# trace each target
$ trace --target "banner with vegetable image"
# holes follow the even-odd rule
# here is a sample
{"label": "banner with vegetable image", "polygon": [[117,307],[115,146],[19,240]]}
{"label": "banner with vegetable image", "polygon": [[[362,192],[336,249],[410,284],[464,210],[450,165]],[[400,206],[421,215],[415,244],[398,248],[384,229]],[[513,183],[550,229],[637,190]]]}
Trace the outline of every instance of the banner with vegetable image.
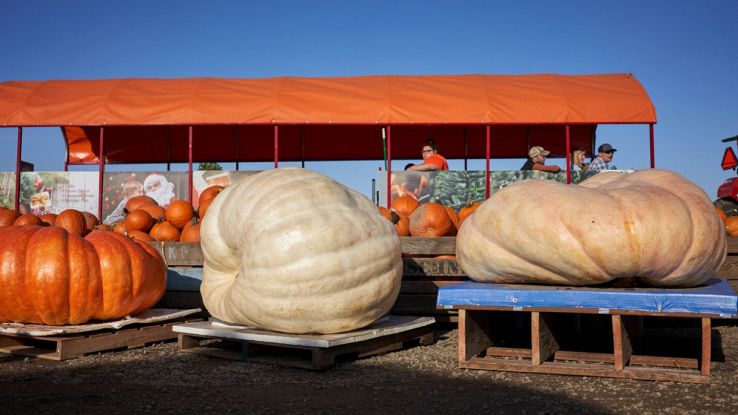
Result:
{"label": "banner with vegetable image", "polygon": [[[457,210],[471,202],[485,201],[485,171],[446,171],[423,172],[400,171],[392,173],[390,186],[391,192],[391,201],[401,196],[408,196],[417,200],[421,203],[436,202],[453,208]],[[508,171],[490,171],[490,196],[501,189],[519,181],[535,179],[548,180],[555,180],[566,184],[566,172],[550,173],[538,171],[531,171],[512,170]],[[386,206],[386,172],[381,172],[379,182],[379,205]],[[578,183],[598,172],[578,172],[572,172],[572,183]]]}

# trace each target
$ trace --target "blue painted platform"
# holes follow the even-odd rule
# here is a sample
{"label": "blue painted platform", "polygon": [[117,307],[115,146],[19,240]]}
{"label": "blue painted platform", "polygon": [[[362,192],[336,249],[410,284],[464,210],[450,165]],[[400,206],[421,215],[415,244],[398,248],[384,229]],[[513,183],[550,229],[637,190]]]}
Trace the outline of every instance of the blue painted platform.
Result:
{"label": "blue painted platform", "polygon": [[438,290],[437,307],[448,309],[478,307],[500,307],[521,310],[525,308],[571,308],[596,309],[601,313],[609,314],[620,311],[641,311],[667,314],[672,313],[684,313],[710,315],[721,318],[735,318],[738,314],[738,296],[725,280],[712,279],[704,286],[693,288],[615,288],[524,285],[464,282],[443,287]]}

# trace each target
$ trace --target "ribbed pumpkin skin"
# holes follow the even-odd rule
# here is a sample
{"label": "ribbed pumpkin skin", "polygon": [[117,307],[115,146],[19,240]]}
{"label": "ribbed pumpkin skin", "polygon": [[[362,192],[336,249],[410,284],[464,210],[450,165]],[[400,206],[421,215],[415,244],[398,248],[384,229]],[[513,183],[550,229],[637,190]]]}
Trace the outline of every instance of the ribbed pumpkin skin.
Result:
{"label": "ribbed pumpkin skin", "polygon": [[431,202],[423,204],[413,211],[409,219],[409,231],[412,236],[433,237],[451,235],[455,234],[455,228],[452,220],[449,216],[447,208],[440,204]]}
{"label": "ribbed pumpkin skin", "polygon": [[163,294],[166,287],[166,267],[162,258],[155,249],[113,232],[94,231],[84,238],[57,227],[24,226],[0,229],[0,255],[3,259],[0,271],[0,321],[54,325],[79,324],[92,320],[106,320],[119,318],[142,311],[154,305]]}
{"label": "ribbed pumpkin skin", "polygon": [[74,233],[81,236],[87,234],[87,223],[83,214],[79,211],[72,209],[67,209],[59,213],[55,221],[55,226],[63,228],[69,232]]}
{"label": "ribbed pumpkin skin", "polygon": [[278,168],[250,176],[223,190],[215,199],[201,225],[201,244],[204,256],[203,280],[201,290],[205,306],[212,315],[227,322],[253,325],[270,330],[292,333],[334,333],[354,330],[368,325],[389,311],[398,296],[402,274],[400,242],[392,224],[384,218],[367,198],[318,173],[298,168]]}
{"label": "ribbed pumpkin skin", "polygon": [[585,285],[604,283],[619,278],[638,277],[651,285],[669,287],[699,285],[712,278],[726,256],[726,241],[721,221],[707,195],[697,186],[671,171],[651,169],[628,174],[603,172],[577,185],[567,185],[547,180],[533,180],[517,183],[496,193],[467,219],[458,234],[456,251],[459,265],[474,280],[483,282]]}

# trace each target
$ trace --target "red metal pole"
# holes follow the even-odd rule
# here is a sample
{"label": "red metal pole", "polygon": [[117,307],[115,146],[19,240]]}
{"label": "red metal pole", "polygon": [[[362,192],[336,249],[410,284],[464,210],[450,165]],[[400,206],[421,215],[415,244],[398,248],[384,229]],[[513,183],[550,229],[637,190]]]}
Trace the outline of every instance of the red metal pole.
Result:
{"label": "red metal pole", "polygon": [[570,131],[570,126],[566,125],[565,129],[566,133],[566,166],[567,184],[571,184],[571,159],[570,161],[571,154]]}
{"label": "red metal pole", "polygon": [[491,136],[491,128],[488,124],[486,127],[486,155],[485,178],[485,199],[488,199],[490,196],[490,166],[491,144],[490,140]]}
{"label": "red metal pole", "polygon": [[18,212],[20,204],[19,198],[20,196],[21,168],[22,139],[22,127],[18,127],[17,138],[16,166],[15,188],[15,192],[14,209]]}
{"label": "red metal pole", "polygon": [[654,134],[654,125],[652,122],[650,125],[649,123],[650,137],[650,166],[651,168],[655,168],[655,155]]}
{"label": "red metal pole", "polygon": [[193,127],[189,125],[188,134],[188,202],[192,204],[193,198],[193,166],[192,168],[193,160]]}
{"label": "red metal pole", "polygon": [[98,162],[99,170],[98,205],[98,219],[102,221],[103,217],[103,187],[105,166],[104,145],[104,127],[101,126],[99,132],[99,153],[98,157],[99,163]]}
{"label": "red metal pole", "polygon": [[276,124],[274,127],[274,168],[278,168],[278,127]]}
{"label": "red metal pole", "polygon": [[391,126],[387,126],[387,206],[385,206],[389,209],[391,202],[391,174],[392,170],[391,165]]}

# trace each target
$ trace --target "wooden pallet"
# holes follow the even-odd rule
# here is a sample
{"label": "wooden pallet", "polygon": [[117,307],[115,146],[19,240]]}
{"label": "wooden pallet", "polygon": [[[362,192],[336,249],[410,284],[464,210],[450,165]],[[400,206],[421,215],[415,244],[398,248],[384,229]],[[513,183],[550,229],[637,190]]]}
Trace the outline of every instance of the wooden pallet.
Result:
{"label": "wooden pallet", "polygon": [[209,321],[176,325],[173,330],[179,334],[179,347],[182,352],[196,353],[223,358],[316,370],[323,370],[333,367],[337,362],[375,355],[401,349],[414,344],[427,345],[434,341],[434,319],[428,317],[388,316],[367,328],[346,333],[323,335],[296,335],[273,332],[239,326],[231,327]]}
{"label": "wooden pallet", "polygon": [[[652,348],[651,352],[666,351],[665,355],[638,354],[639,347],[645,350],[642,343],[643,321],[649,315],[620,314],[598,315],[600,331],[591,329],[581,330],[581,318],[585,314],[574,314],[572,310],[522,311],[513,312],[497,310],[461,309],[459,313],[459,368],[555,374],[701,383],[709,383],[711,355],[711,317],[690,316],[670,317],[695,319],[701,323],[701,335],[691,339],[678,339],[659,348]],[[591,351],[586,348],[597,343],[600,350],[604,344],[604,351]],[[674,355],[675,350],[686,355]],[[661,342],[665,339],[655,339]]]}
{"label": "wooden pallet", "polygon": [[107,329],[83,334],[44,336],[34,336],[14,334],[0,334],[0,353],[59,361],[77,358],[83,355],[98,352],[142,347],[147,344],[177,339],[177,334],[171,329],[174,325],[189,321],[193,322],[198,320],[191,319],[145,324],[137,324],[117,329]]}

